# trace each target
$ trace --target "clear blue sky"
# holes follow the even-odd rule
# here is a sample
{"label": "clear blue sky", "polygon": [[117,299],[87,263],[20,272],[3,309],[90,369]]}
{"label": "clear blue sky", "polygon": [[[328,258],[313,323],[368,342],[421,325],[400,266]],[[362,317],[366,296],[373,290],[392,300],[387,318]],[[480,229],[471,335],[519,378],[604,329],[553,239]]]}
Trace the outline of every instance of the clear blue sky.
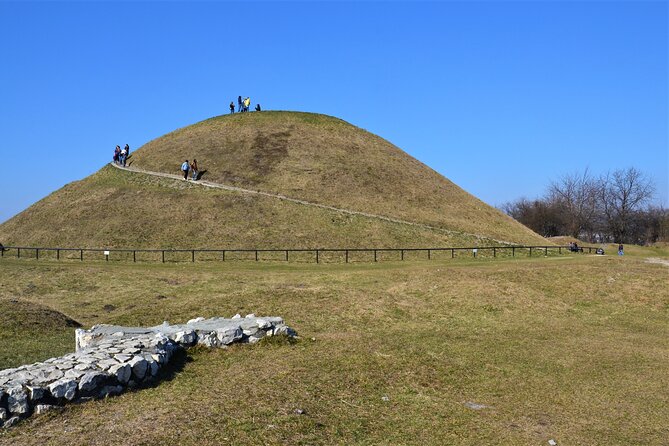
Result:
{"label": "clear blue sky", "polygon": [[248,95],[267,109],[310,111],[334,115],[383,137],[493,206],[522,196],[537,197],[552,178],[587,167],[596,174],[633,165],[651,176],[658,186],[658,202],[668,205],[668,2],[542,2],[366,2],[362,3],[250,2],[87,2],[0,2],[0,151],[4,168],[0,178],[0,223],[65,184],[93,173],[109,161],[114,145],[129,143],[133,149],[167,132],[228,111],[227,104],[239,95]]}

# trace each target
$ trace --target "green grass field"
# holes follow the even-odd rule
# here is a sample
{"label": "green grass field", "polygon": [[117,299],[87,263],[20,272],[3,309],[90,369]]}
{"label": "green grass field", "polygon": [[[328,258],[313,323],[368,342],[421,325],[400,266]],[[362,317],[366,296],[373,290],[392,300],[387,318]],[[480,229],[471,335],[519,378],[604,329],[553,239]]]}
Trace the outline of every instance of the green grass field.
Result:
{"label": "green grass field", "polygon": [[[86,327],[98,323],[141,325],[182,322],[196,316],[231,316],[236,313],[281,316],[301,335],[298,343],[262,343],[221,350],[194,349],[170,378],[156,386],[106,400],[73,405],[58,413],[34,417],[7,431],[0,431],[0,445],[80,445],[361,444],[473,444],[546,444],[550,438],[563,445],[667,444],[669,411],[669,267],[645,261],[647,257],[669,258],[667,249],[629,248],[626,257],[581,255],[497,260],[481,259],[345,264],[288,264],[277,262],[253,262],[160,264],[88,263],[1,259],[0,264],[0,369],[47,358],[74,349],[73,320]],[[474,410],[471,403],[486,406]]]}

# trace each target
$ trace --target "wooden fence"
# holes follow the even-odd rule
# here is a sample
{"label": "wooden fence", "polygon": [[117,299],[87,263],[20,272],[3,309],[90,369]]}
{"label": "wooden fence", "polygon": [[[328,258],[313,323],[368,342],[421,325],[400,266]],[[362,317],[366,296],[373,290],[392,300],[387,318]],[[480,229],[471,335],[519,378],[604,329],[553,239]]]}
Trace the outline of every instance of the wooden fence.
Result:
{"label": "wooden fence", "polygon": [[[71,259],[86,260],[148,261],[173,262],[204,260],[254,260],[308,261],[318,263],[329,260],[348,263],[355,261],[376,262],[383,260],[426,260],[469,257],[473,258],[526,255],[530,257],[537,255],[562,254],[563,250],[569,253],[569,246],[499,246],[432,248],[319,248],[297,249],[120,249],[29,247],[7,246],[0,250],[0,257],[7,257],[43,259],[48,258],[59,260]],[[582,247],[582,252],[592,253],[595,247]]]}

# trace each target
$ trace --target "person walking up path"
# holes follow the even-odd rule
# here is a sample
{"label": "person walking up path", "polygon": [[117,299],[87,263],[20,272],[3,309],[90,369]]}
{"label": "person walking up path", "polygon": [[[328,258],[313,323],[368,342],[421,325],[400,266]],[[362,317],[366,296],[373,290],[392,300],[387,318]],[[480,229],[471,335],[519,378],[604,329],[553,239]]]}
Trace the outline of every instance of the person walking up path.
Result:
{"label": "person walking up path", "polygon": [[121,150],[120,155],[120,163],[124,168],[126,165],[127,152],[125,148]]}
{"label": "person walking up path", "polygon": [[183,164],[182,162],[181,169],[182,171],[184,176],[184,180],[188,180],[189,165],[189,161],[187,160],[185,160]]}
{"label": "person walking up path", "polygon": [[120,151],[120,146],[117,145],[115,148],[113,158],[113,160],[115,164],[119,164],[121,149]]}
{"label": "person walking up path", "polygon": [[197,180],[197,177],[199,173],[198,165],[197,164],[197,160],[194,158],[190,166],[192,173],[192,180],[195,181]]}

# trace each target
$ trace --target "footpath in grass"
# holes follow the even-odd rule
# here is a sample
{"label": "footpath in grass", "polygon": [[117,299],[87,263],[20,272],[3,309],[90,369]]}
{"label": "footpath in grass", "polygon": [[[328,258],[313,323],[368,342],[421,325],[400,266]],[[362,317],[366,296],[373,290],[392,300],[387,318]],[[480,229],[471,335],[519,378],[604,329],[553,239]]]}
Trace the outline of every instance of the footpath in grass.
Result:
{"label": "footpath in grass", "polygon": [[[519,260],[307,265],[245,262],[225,264],[88,264],[23,261],[0,261],[0,303],[39,305],[87,326],[99,323],[146,325],[183,321],[196,316],[230,316],[238,312],[281,315],[302,337],[296,344],[263,343],[220,350],[195,349],[172,378],[156,386],[111,399],[70,406],[58,414],[36,417],[0,435],[0,444],[201,444],[546,444],[550,438],[561,444],[664,444],[669,404],[669,300],[666,290],[668,267],[644,262],[643,256],[573,256]],[[42,360],[47,352],[23,351],[27,340],[54,339],[53,352],[58,354],[74,341],[57,330],[31,330],[27,320],[21,328],[0,327],[0,337],[6,362]]]}

